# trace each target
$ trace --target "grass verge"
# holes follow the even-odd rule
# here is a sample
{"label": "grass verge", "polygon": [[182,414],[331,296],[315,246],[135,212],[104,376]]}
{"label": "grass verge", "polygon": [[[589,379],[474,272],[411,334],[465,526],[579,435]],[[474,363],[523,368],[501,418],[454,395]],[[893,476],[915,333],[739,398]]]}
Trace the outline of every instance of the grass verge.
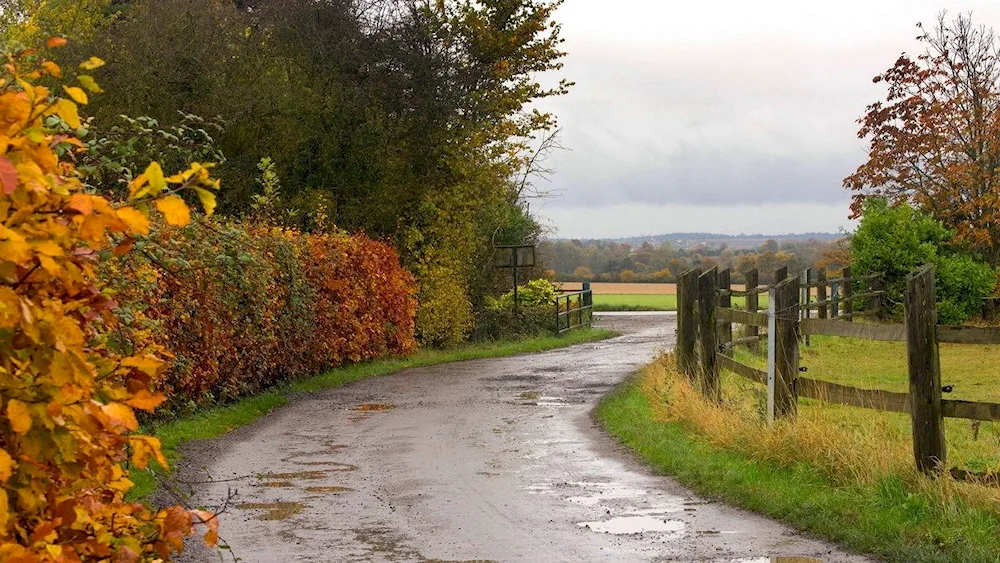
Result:
{"label": "grass verge", "polygon": [[[613,331],[598,329],[579,329],[560,336],[549,336],[516,341],[470,344],[451,349],[436,349],[422,350],[405,358],[393,358],[339,367],[314,377],[293,381],[267,391],[241,399],[233,403],[209,408],[165,422],[144,427],[142,432],[158,437],[167,460],[173,464],[181,458],[179,448],[187,442],[217,437],[251,423],[286,403],[296,394],[315,392],[338,387],[371,377],[386,375],[406,369],[474,359],[494,358],[533,353],[610,338],[617,335]],[[156,490],[159,470],[153,468],[146,471],[132,470],[130,478],[136,484],[129,493],[129,499],[144,499]]]}
{"label": "grass verge", "polygon": [[908,451],[910,443],[884,444],[878,431],[866,444],[864,436],[873,436],[871,427],[860,429],[858,434],[837,429],[804,411],[795,423],[778,424],[771,431],[736,405],[719,406],[706,403],[671,367],[669,360],[652,365],[603,400],[596,415],[609,431],[659,471],[670,474],[699,492],[783,520],[801,529],[858,551],[873,554],[891,561],[922,562],[996,562],[1000,557],[1000,508],[995,489],[955,483],[949,479],[929,480],[906,466],[885,466],[885,459],[869,459],[881,450]]}

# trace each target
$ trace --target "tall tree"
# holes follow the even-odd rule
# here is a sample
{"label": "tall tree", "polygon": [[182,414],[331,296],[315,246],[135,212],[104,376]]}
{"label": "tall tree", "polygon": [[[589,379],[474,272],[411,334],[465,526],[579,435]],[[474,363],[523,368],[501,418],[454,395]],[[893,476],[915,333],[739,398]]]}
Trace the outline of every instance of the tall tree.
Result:
{"label": "tall tree", "polygon": [[869,106],[860,121],[859,137],[868,139],[869,160],[844,180],[844,186],[854,192],[852,210],[854,218],[860,217],[865,199],[873,196],[884,197],[894,204],[910,203],[937,219],[954,232],[956,243],[969,245],[995,266],[1000,262],[1000,42],[992,29],[974,25],[971,16],[960,16],[949,22],[942,12],[933,31],[925,31],[917,38],[926,48],[916,59],[903,53],[892,67],[873,79],[888,86],[886,98]]}

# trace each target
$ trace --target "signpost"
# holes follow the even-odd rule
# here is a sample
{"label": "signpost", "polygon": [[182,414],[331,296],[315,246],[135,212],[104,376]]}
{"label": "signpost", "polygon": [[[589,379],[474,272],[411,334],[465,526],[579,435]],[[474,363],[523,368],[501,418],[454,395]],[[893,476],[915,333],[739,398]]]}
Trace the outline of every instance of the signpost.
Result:
{"label": "signpost", "polygon": [[512,269],[513,275],[514,294],[513,299],[515,311],[518,307],[518,302],[519,268],[530,268],[535,266],[535,245],[505,245],[493,247],[497,250],[496,257],[495,267],[500,268],[508,268]]}

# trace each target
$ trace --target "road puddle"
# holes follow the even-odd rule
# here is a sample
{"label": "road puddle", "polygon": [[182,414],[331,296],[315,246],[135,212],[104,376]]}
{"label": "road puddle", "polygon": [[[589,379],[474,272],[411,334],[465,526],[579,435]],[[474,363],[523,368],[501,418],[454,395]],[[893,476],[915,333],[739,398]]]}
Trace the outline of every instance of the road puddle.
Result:
{"label": "road puddle", "polygon": [[379,412],[392,410],[396,408],[396,405],[387,403],[363,403],[355,407],[350,410],[361,412]]}
{"label": "road puddle", "polygon": [[286,481],[266,481],[259,483],[259,486],[273,488],[286,488],[293,487],[294,483]]}
{"label": "road puddle", "polygon": [[312,486],[305,489],[306,491],[314,493],[331,494],[339,494],[347,492],[352,492],[356,490],[348,487],[338,486]]}
{"label": "road puddle", "polygon": [[799,556],[774,556],[772,557],[749,558],[722,560],[713,563],[824,563],[824,560],[811,557]]}
{"label": "road puddle", "polygon": [[329,472],[328,470],[318,470],[314,471],[307,471],[287,473],[274,473],[262,474],[258,477],[262,480],[273,480],[277,481],[286,480],[316,480],[326,478]]}
{"label": "road puddle", "polygon": [[562,397],[538,395],[537,394],[531,394],[536,396],[520,404],[527,406],[539,406],[543,407],[558,406],[572,406],[573,403],[571,403]]}
{"label": "road puddle", "polygon": [[596,532],[618,535],[625,535],[654,532],[678,533],[683,531],[687,525],[682,521],[676,520],[667,520],[651,516],[627,516],[611,518],[605,521],[577,523],[578,526],[588,528]]}
{"label": "road puddle", "polygon": [[266,521],[285,520],[300,513],[306,508],[306,504],[295,502],[275,502],[271,503],[244,503],[236,505],[237,509],[263,511],[257,518]]}

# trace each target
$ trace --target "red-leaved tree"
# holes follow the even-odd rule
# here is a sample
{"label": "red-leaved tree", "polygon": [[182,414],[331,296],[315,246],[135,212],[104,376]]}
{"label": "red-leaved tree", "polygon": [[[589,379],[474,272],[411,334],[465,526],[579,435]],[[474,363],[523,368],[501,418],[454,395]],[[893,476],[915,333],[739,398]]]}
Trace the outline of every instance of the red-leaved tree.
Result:
{"label": "red-leaved tree", "polygon": [[860,216],[863,201],[870,196],[884,197],[894,204],[909,203],[930,214],[954,232],[956,242],[967,244],[995,266],[1000,262],[1000,42],[992,29],[974,25],[970,16],[960,16],[949,22],[943,12],[933,32],[923,31],[918,38],[926,50],[914,59],[904,53],[891,68],[873,79],[888,86],[886,98],[869,106],[860,121],[859,136],[869,142],[869,159],[844,181],[844,186],[854,192],[852,210],[854,218]]}

